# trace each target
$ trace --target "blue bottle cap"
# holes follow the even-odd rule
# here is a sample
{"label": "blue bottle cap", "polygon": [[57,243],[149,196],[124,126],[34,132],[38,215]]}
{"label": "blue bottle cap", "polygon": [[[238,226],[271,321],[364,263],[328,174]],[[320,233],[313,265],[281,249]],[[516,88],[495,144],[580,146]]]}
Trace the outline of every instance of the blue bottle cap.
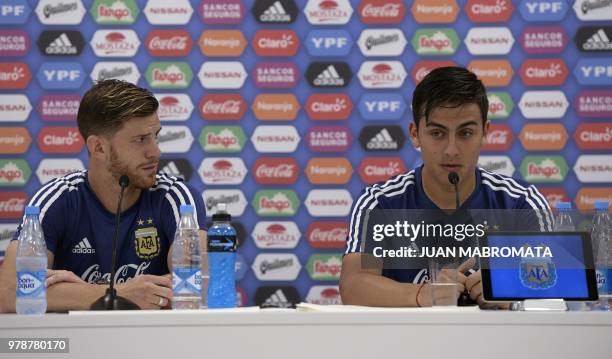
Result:
{"label": "blue bottle cap", "polygon": [[609,206],[608,202],[606,201],[595,201],[594,204],[595,209],[598,210],[608,210]]}
{"label": "blue bottle cap", "polygon": [[559,202],[556,204],[556,208],[559,209],[567,209],[567,210],[571,209],[571,203],[569,202]]}
{"label": "blue bottle cap", "polygon": [[27,206],[25,210],[25,214],[26,216],[31,215],[39,215],[40,211],[38,207],[34,206]]}
{"label": "blue bottle cap", "polygon": [[180,208],[180,213],[191,214],[193,213],[193,206],[191,205],[181,205]]}

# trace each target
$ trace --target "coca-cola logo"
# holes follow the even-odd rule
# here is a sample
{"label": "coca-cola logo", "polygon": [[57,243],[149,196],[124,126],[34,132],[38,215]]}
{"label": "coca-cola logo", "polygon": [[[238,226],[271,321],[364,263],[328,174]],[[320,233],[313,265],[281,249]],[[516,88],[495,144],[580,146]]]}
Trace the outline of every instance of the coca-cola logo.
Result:
{"label": "coca-cola logo", "polygon": [[291,157],[260,157],[255,162],[252,168],[252,172],[255,178],[256,184],[272,184],[287,185],[296,183],[299,173],[299,167],[295,159]]}
{"label": "coca-cola logo", "polygon": [[37,138],[38,145],[42,152],[47,153],[79,153],[83,146],[84,142],[76,127],[46,127],[42,129]]}
{"label": "coca-cola logo", "polygon": [[513,140],[513,136],[511,128],[505,124],[491,124],[488,132],[485,137],[485,141],[481,149],[483,151],[505,151],[509,150],[512,144]]}
{"label": "coca-cola logo", "polygon": [[429,61],[420,61],[415,64],[413,68],[411,73],[413,81],[417,84],[421,82],[425,76],[426,76],[433,70],[440,67],[457,66],[453,61]]}
{"label": "coca-cola logo", "polygon": [[202,97],[199,108],[203,118],[207,120],[219,121],[234,120],[239,120],[243,117],[245,112],[246,112],[247,106],[246,102],[240,94],[209,94]]}
{"label": "coca-cola logo", "polygon": [[191,36],[187,30],[152,30],[147,36],[145,41],[147,50],[151,56],[164,57],[178,57],[187,56],[190,52],[193,45],[193,41]]}
{"label": "coca-cola logo", "polygon": [[341,93],[332,93],[328,94],[312,94],[308,99],[306,105],[306,111],[310,120],[346,120],[351,114],[353,106],[351,99],[347,94]]}
{"label": "coca-cola logo", "polygon": [[406,172],[406,167],[403,160],[399,157],[367,157],[361,161],[359,168],[359,174],[363,182],[367,184],[371,184],[387,180],[402,173]]}
{"label": "coca-cola logo", "polygon": [[23,192],[0,192],[0,219],[20,219],[23,214],[25,207],[27,199],[27,193]]}
{"label": "coca-cola logo", "polygon": [[349,228],[348,222],[336,221],[317,221],[315,222],[311,222],[306,233],[306,237],[310,246],[318,249],[320,248],[325,249],[329,248],[338,249],[344,248],[346,244],[346,240],[348,236]]}
{"label": "coca-cola logo", "polygon": [[399,0],[362,0],[359,6],[358,12],[362,22],[365,24],[396,24],[401,23],[405,15],[406,8],[403,2]]}
{"label": "coca-cola logo", "polygon": [[[124,283],[139,275],[145,274],[147,269],[151,263],[150,261],[145,261],[138,264],[128,263],[117,268],[113,281],[116,284]],[[101,280],[110,282],[111,272],[104,273],[102,272],[99,264],[94,264],[89,267],[80,275],[81,279],[88,283],[96,283]]]}

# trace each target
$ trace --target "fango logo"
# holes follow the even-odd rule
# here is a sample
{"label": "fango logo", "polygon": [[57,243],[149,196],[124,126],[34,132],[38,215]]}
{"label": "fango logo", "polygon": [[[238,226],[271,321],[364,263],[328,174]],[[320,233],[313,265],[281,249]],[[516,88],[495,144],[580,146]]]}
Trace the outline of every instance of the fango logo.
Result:
{"label": "fango logo", "polygon": [[258,216],[293,216],[297,213],[300,203],[298,196],[293,190],[272,190],[259,190],[256,192],[252,202],[253,207]]}
{"label": "fango logo", "polygon": [[342,264],[342,256],[339,254],[312,254],[309,258],[306,268],[312,280],[323,280],[334,281],[339,280]]}
{"label": "fango logo", "polygon": [[286,221],[262,221],[257,223],[251,235],[257,247],[264,249],[291,249],[296,247],[299,241],[301,234],[296,222]]}
{"label": "fango logo", "polygon": [[93,19],[96,23],[106,25],[123,25],[132,24],[135,22],[138,15],[138,8],[134,1],[135,0],[95,0],[95,1],[90,11]]}
{"label": "fango logo", "polygon": [[568,167],[565,159],[561,156],[526,156],[521,163],[520,169],[524,179],[529,182],[534,183],[555,183],[562,182],[565,178],[568,171]]}
{"label": "fango logo", "polygon": [[28,164],[25,160],[21,159],[0,159],[0,187],[11,186],[24,186],[28,181],[31,175],[31,170]]}
{"label": "fango logo", "polygon": [[171,89],[180,89],[189,87],[193,77],[193,74],[188,63],[184,62],[153,62],[147,67],[146,74],[147,81],[152,88]]}
{"label": "fango logo", "polygon": [[205,126],[202,131],[199,137],[200,144],[205,152],[239,152],[243,149],[246,139],[246,137],[242,128],[238,126]]}
{"label": "fango logo", "polygon": [[487,96],[489,101],[488,113],[487,115],[488,119],[504,119],[509,117],[513,109],[514,104],[510,95],[506,92],[488,92]]}
{"label": "fango logo", "polygon": [[453,55],[456,51],[460,43],[459,39],[456,32],[453,28],[432,28],[428,29],[420,29],[416,31],[412,39],[412,45],[417,55],[427,56],[436,55]]}
{"label": "fango logo", "polygon": [[102,29],[96,31],[90,43],[91,48],[98,57],[133,57],[137,52],[140,45],[140,41],[135,31],[133,30],[106,30]]}

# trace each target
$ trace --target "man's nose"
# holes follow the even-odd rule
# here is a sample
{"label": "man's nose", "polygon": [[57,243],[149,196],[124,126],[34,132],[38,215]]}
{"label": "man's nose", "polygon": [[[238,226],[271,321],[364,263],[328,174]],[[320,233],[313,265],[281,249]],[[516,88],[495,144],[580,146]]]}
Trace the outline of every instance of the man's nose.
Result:
{"label": "man's nose", "polygon": [[455,136],[449,136],[449,137],[448,141],[444,150],[444,154],[448,157],[449,157],[453,158],[458,156],[459,152],[459,150],[457,142],[454,137]]}
{"label": "man's nose", "polygon": [[148,158],[155,158],[159,159],[161,155],[161,151],[157,142],[158,141],[154,141],[151,146],[148,147],[146,152],[145,155]]}

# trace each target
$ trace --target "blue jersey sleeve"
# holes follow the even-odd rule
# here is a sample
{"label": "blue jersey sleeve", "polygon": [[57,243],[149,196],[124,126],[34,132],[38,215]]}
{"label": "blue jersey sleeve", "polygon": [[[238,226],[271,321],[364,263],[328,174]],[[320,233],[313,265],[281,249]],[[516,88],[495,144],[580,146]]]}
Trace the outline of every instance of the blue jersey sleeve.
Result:
{"label": "blue jersey sleeve", "polygon": [[517,222],[521,224],[520,229],[524,230],[541,231],[553,231],[553,225],[554,227],[552,211],[546,199],[537,189],[534,185],[525,186],[525,193],[517,203],[515,209],[523,210],[519,212],[521,219]]}
{"label": "blue jersey sleeve", "polygon": [[372,186],[365,189],[354,203],[351,213],[351,218],[346,246],[345,254],[357,252],[362,252],[363,244],[363,238],[364,234],[369,232],[366,227],[366,217],[369,210],[380,208],[379,197],[382,193],[379,188]]}
{"label": "blue jersey sleeve", "polygon": [[176,230],[177,224],[180,220],[180,205],[194,205],[194,213],[197,219],[200,230],[207,230],[206,223],[206,211],[201,194],[190,185],[179,179],[174,178],[173,183],[169,186],[162,204],[163,229],[167,237],[172,241]]}

